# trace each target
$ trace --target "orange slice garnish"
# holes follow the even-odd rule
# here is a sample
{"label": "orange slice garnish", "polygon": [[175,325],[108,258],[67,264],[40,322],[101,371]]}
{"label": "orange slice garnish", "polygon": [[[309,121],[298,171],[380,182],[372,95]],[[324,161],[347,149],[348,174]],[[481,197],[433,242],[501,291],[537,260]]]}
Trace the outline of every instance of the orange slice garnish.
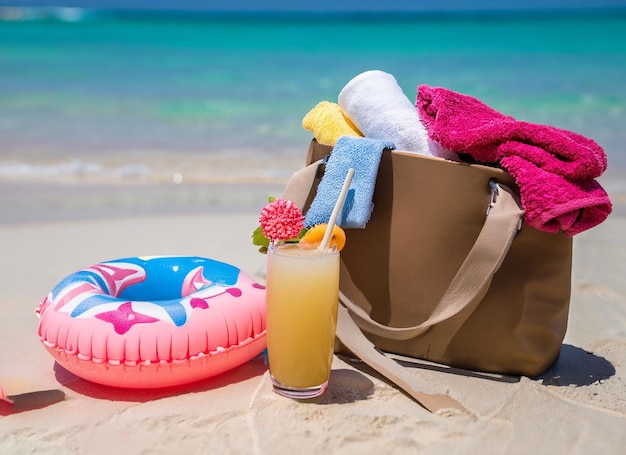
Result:
{"label": "orange slice garnish", "polygon": [[[311,227],[299,241],[299,247],[302,249],[313,249],[318,248],[322,241],[328,225],[324,223]],[[331,236],[330,245],[331,247],[335,246],[339,252],[341,251],[345,245],[346,241],[346,237],[345,233],[341,227],[335,225]]]}

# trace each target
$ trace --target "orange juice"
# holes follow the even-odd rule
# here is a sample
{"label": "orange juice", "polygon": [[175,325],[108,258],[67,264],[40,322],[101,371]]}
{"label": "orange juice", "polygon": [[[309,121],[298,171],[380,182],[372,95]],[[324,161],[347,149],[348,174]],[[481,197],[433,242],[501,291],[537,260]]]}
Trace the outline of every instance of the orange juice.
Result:
{"label": "orange juice", "polygon": [[[319,395],[324,392],[329,376],[333,353],[337,313],[339,277],[339,253],[334,250],[324,254],[316,249],[303,250],[298,248],[297,244],[290,244],[274,248],[270,253],[268,260],[267,291],[267,340],[270,371],[276,392],[297,398],[305,398]],[[289,390],[290,394],[277,390],[277,383],[284,388]],[[304,389],[300,395],[298,389]]]}

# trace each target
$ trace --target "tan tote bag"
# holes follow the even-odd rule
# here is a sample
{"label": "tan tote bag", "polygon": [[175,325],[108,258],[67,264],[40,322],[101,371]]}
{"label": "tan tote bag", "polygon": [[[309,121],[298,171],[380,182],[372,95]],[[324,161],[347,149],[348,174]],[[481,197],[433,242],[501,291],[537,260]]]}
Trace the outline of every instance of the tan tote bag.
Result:
{"label": "tan tote bag", "polygon": [[[346,229],[347,243],[341,254],[340,311],[337,335],[343,345],[412,395],[427,408],[433,410],[445,405],[440,402],[429,405],[428,399],[404,382],[402,368],[379,351],[421,359],[459,368],[490,373],[537,376],[544,372],[558,357],[567,326],[571,285],[572,239],[566,235],[541,232],[524,225],[516,186],[509,174],[499,168],[454,162],[401,151],[384,150],[373,195],[374,209],[365,229]],[[282,196],[291,199],[306,211],[324,171],[324,159],[333,150],[312,140],[307,157],[307,167],[295,173]]]}

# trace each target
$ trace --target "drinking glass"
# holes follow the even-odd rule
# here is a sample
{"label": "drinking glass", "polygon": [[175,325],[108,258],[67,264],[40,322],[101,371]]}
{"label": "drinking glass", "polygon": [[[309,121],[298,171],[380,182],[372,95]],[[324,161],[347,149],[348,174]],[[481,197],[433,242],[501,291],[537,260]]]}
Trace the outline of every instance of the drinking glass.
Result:
{"label": "drinking glass", "polygon": [[324,252],[315,249],[300,249],[296,243],[273,244],[268,252],[267,291],[267,344],[270,375],[274,391],[281,395],[298,399],[306,399],[315,397],[324,393],[328,385],[333,355],[337,316],[339,280],[339,253],[334,247]]}

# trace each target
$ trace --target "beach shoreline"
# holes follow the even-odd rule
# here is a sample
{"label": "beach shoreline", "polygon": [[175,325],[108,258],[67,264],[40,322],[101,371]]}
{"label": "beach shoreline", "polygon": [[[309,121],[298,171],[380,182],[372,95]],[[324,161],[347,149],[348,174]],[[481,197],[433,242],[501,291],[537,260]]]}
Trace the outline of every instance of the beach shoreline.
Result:
{"label": "beach shoreline", "polygon": [[[161,216],[219,214],[257,212],[267,203],[269,197],[280,197],[291,174],[304,167],[306,151],[304,147],[300,157],[285,160],[277,167],[269,169],[257,165],[242,173],[233,161],[222,164],[221,168],[208,171],[213,175],[207,175],[206,169],[197,168],[195,172],[178,172],[174,166],[158,176],[146,178],[95,178],[83,175],[44,178],[38,177],[22,178],[18,176],[0,179],[0,225],[16,225],[28,223],[116,218],[132,216]],[[613,207],[611,217],[626,215],[626,184],[624,180],[625,171],[620,168],[611,168],[598,180],[610,196]]]}

